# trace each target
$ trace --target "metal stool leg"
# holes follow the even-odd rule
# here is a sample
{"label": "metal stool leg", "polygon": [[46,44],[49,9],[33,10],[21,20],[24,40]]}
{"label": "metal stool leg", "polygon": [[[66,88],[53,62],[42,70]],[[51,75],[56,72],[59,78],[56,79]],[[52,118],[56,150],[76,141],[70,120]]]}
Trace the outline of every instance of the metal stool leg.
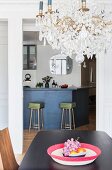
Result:
{"label": "metal stool leg", "polygon": [[34,111],[33,117],[34,115],[34,118],[33,125],[35,129],[37,127],[36,118],[36,110],[32,110]]}
{"label": "metal stool leg", "polygon": [[73,122],[73,126],[75,130],[75,120],[74,109],[72,107],[72,112]]}
{"label": "metal stool leg", "polygon": [[61,124],[61,129],[63,129],[63,125],[64,121],[63,123],[64,117],[64,109],[62,109],[62,113]]}
{"label": "metal stool leg", "polygon": [[72,128],[72,122],[71,118],[72,118],[71,114],[71,112],[72,114],[71,109],[69,109],[69,121],[70,131]]}
{"label": "metal stool leg", "polygon": [[41,110],[42,122],[42,128],[44,128],[44,118],[43,111],[43,107]]}
{"label": "metal stool leg", "polygon": [[38,109],[38,130],[40,130],[40,109]]}
{"label": "metal stool leg", "polygon": [[69,110],[68,109],[64,109],[64,129],[69,129]]}
{"label": "metal stool leg", "polygon": [[29,128],[29,132],[30,132],[32,121],[32,114],[33,110],[31,108],[30,113],[30,119]]}
{"label": "metal stool leg", "polygon": [[64,120],[65,125],[64,123],[64,129],[67,129],[68,127],[67,121],[67,117],[68,113],[67,114],[67,109],[64,109],[64,118],[65,122]]}

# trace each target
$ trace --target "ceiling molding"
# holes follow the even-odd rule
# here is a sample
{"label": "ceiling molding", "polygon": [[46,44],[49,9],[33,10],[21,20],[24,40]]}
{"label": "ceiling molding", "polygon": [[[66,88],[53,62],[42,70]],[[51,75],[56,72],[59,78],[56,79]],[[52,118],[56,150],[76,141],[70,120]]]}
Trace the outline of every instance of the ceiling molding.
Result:
{"label": "ceiling molding", "polygon": [[6,5],[11,4],[36,4],[40,2],[37,0],[1,0],[0,3],[1,4],[8,4]]}
{"label": "ceiling molding", "polygon": [[[11,4],[9,5],[14,4],[38,4],[39,2],[39,0],[0,0],[0,4]],[[108,4],[112,4],[112,1],[110,0],[99,0],[96,2],[101,3]],[[42,0],[46,2],[48,0]],[[56,0],[54,0],[54,3],[56,3]]]}

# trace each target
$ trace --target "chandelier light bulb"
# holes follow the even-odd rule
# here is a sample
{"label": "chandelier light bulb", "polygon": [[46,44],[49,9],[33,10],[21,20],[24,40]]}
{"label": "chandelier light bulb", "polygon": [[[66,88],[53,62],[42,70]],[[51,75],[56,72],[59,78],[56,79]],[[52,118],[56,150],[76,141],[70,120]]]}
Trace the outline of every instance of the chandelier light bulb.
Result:
{"label": "chandelier light bulb", "polygon": [[43,11],[43,1],[40,1],[39,8],[39,10]]}

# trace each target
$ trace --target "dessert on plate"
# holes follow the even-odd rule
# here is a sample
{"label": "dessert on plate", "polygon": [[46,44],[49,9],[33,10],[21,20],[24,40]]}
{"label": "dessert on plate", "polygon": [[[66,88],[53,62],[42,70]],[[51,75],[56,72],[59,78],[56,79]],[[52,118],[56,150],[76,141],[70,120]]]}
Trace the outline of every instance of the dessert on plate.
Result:
{"label": "dessert on plate", "polygon": [[81,143],[77,140],[79,139],[78,137],[75,141],[72,137],[70,141],[69,139],[64,143],[63,154],[65,157],[81,157],[86,155],[86,149],[81,147]]}

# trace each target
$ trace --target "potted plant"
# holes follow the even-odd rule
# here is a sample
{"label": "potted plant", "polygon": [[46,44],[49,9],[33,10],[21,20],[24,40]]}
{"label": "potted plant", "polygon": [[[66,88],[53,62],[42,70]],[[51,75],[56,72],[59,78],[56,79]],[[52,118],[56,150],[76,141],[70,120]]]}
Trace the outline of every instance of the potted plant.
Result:
{"label": "potted plant", "polygon": [[40,82],[36,84],[36,88],[38,88],[39,86],[39,88],[43,87],[43,83]]}
{"label": "potted plant", "polygon": [[49,88],[49,84],[50,80],[54,77],[47,76],[45,77],[42,78],[42,79],[45,84],[45,88]]}

